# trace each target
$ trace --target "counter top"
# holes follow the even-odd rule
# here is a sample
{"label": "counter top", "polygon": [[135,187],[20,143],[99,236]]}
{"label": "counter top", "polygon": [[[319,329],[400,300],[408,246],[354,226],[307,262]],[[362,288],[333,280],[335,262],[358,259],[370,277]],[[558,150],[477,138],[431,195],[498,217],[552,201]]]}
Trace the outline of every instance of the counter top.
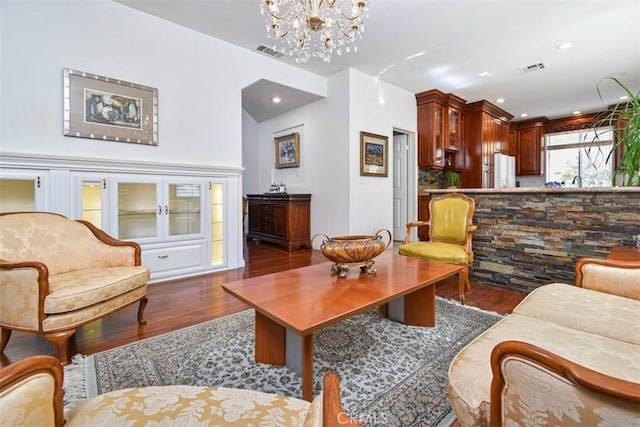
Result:
{"label": "counter top", "polygon": [[578,187],[534,187],[496,188],[472,188],[444,189],[434,188],[423,186],[419,186],[418,195],[430,194],[449,193],[455,192],[460,193],[549,193],[627,193],[625,192],[635,193],[640,192],[640,186],[624,187],[586,187],[582,188]]}

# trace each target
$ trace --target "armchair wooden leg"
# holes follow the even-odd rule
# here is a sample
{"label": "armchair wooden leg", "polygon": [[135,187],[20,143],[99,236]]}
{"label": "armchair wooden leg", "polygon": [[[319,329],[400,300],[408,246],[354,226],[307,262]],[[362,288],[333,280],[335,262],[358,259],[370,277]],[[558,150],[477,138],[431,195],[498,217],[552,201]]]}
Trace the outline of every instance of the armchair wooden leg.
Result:
{"label": "armchair wooden leg", "polygon": [[2,327],[1,329],[0,348],[0,353],[3,352],[6,346],[7,345],[12,333],[12,331],[13,330]]}
{"label": "armchair wooden leg", "polygon": [[468,270],[465,268],[459,272],[459,282],[458,286],[459,290],[459,294],[460,300],[463,305],[465,304],[465,296],[464,294],[466,286],[468,279]]}
{"label": "armchair wooden leg", "polygon": [[143,318],[144,312],[144,311],[148,302],[148,298],[149,297],[145,296],[140,300],[138,312],[138,323],[142,325],[142,324],[146,324],[148,322]]}
{"label": "armchair wooden leg", "polygon": [[60,361],[62,365],[68,365],[70,361],[68,354],[68,339],[75,333],[76,329],[71,329],[49,333],[45,334],[45,338],[49,341],[54,344]]}

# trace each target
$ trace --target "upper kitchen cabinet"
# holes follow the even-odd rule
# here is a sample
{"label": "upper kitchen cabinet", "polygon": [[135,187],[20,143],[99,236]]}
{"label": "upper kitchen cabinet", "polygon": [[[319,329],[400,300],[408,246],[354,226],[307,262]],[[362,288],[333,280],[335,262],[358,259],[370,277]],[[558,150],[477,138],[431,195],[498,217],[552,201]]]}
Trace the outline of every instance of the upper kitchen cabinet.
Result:
{"label": "upper kitchen cabinet", "polygon": [[511,131],[515,141],[516,171],[516,175],[521,176],[540,176],[543,172],[542,167],[543,163],[542,159],[546,119],[542,119],[539,118],[511,124]]}
{"label": "upper kitchen cabinet", "polygon": [[463,149],[463,108],[465,100],[452,94],[446,94],[436,89],[416,94],[417,110],[418,142],[418,167],[436,169],[464,169],[464,157],[458,155]]}
{"label": "upper kitchen cabinet", "polygon": [[494,182],[494,153],[509,153],[509,143],[510,139],[509,124],[513,116],[509,113],[484,100],[466,104],[463,111],[464,117],[464,150],[463,150],[465,166],[463,173],[462,180],[464,187],[473,188],[493,188]]}

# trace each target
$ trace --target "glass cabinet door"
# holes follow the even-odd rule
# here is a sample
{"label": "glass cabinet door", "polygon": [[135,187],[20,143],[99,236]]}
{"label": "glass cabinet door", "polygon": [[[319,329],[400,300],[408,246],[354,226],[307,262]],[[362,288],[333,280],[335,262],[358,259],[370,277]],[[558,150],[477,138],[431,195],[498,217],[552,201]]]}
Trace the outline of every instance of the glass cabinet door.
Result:
{"label": "glass cabinet door", "polygon": [[211,211],[211,265],[219,265],[224,263],[224,220],[223,216],[224,210],[224,185],[221,183],[210,182],[210,195],[211,203],[210,207]]}
{"label": "glass cabinet door", "polygon": [[201,234],[201,222],[202,184],[198,183],[170,183],[168,186],[168,208],[164,206],[168,220],[168,232],[169,236],[177,236]]}
{"label": "glass cabinet door", "polygon": [[43,180],[43,175],[36,174],[32,175],[16,172],[15,174],[10,171],[3,171],[2,176],[0,176],[0,212],[36,211],[40,211],[44,210]]}
{"label": "glass cabinet door", "polygon": [[445,126],[444,117],[444,108],[441,104],[436,104],[434,114],[435,114],[434,139],[434,144],[433,151],[434,155],[433,160],[433,166],[444,166],[444,137],[445,139],[444,130]]}
{"label": "glass cabinet door", "polygon": [[458,151],[460,147],[461,132],[462,126],[461,113],[458,109],[449,108],[448,127],[448,136],[447,149],[454,151]]}
{"label": "glass cabinet door", "polygon": [[73,183],[72,196],[73,204],[74,208],[73,215],[75,219],[81,219],[89,222],[98,228],[110,234],[109,225],[108,199],[106,190],[107,186],[107,179],[99,175],[72,174]]}
{"label": "glass cabinet door", "polygon": [[158,184],[154,182],[117,182],[117,234],[119,239],[135,240],[136,239],[155,238],[159,237],[159,231],[158,220],[161,214],[164,214],[168,208],[159,204],[158,189]]}

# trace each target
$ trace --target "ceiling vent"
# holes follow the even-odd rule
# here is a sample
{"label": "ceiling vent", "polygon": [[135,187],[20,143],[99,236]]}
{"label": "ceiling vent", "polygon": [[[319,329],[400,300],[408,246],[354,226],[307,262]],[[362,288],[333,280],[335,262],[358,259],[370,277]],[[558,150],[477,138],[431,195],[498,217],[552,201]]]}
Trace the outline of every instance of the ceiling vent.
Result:
{"label": "ceiling vent", "polygon": [[260,52],[272,57],[279,58],[280,58],[285,55],[277,51],[276,51],[271,48],[264,45],[261,45],[256,49]]}
{"label": "ceiling vent", "polygon": [[525,66],[518,68],[521,73],[523,74],[528,73],[534,71],[541,70],[545,68],[545,65],[542,63],[537,63],[531,65]]}

